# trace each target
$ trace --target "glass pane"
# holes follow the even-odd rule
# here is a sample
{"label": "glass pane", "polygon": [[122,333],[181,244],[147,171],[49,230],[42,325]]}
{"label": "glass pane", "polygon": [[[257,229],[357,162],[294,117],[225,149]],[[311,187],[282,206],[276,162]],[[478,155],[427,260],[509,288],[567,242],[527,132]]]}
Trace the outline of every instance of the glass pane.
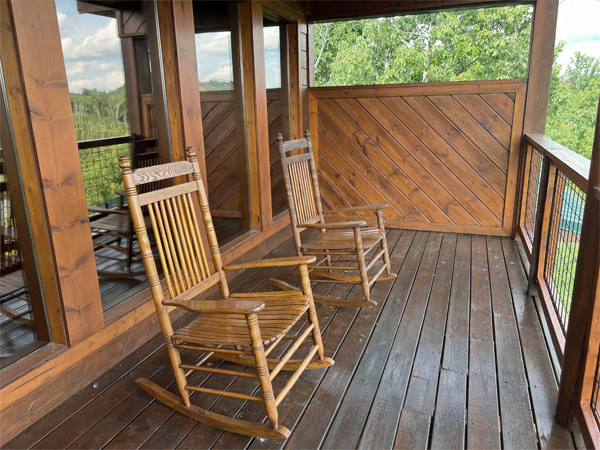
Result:
{"label": "glass pane", "polygon": [[289,117],[289,111],[285,111],[285,105],[289,105],[286,96],[290,89],[282,89],[290,80],[282,80],[282,74],[286,73],[281,66],[281,32],[286,32],[286,25],[274,25],[265,18],[266,23],[263,29],[265,58],[265,71],[267,91],[270,155],[270,166],[272,209],[273,217],[287,210],[286,194],[280,160],[279,151],[275,144],[277,134],[281,132],[285,141],[289,139]]}
{"label": "glass pane", "polygon": [[244,127],[238,127],[239,97],[235,91],[236,81],[234,71],[234,51],[240,51],[232,46],[232,35],[230,27],[230,3],[224,2],[208,6],[203,2],[194,2],[196,33],[195,39],[197,55],[199,84],[202,114],[209,201],[218,242],[222,246],[246,232],[242,216],[242,210],[247,207],[247,199],[243,198],[242,183],[247,176],[247,169],[240,153],[247,150],[239,147],[244,141]]}
{"label": "glass pane", "polygon": [[[84,186],[90,219],[90,231],[93,241],[104,313],[148,287],[142,262],[136,256],[139,251],[137,241],[133,235],[129,216],[114,212],[126,207],[118,160],[119,156],[128,155],[136,168],[141,160],[159,162],[154,145],[145,145],[142,150],[138,150],[141,137],[132,139],[128,114],[130,106],[139,109],[144,125],[136,125],[146,137],[150,137],[153,128],[151,120],[145,112],[152,110],[152,97],[148,92],[150,79],[147,45],[134,37],[134,53],[129,55],[133,72],[144,66],[146,70],[143,77],[138,76],[139,105],[127,105],[123,58],[117,20],[118,11],[108,7],[80,3],[73,0],[56,0],[56,7],[77,138]],[[141,14],[138,10],[128,13]]]}
{"label": "glass pane", "polygon": [[48,342],[49,338],[41,290],[38,281],[38,272],[28,225],[27,207],[22,196],[22,181],[18,167],[18,161],[12,138],[12,127],[8,111],[5,107],[4,83],[0,80],[2,86],[0,112],[0,279],[0,369],[19,359]]}

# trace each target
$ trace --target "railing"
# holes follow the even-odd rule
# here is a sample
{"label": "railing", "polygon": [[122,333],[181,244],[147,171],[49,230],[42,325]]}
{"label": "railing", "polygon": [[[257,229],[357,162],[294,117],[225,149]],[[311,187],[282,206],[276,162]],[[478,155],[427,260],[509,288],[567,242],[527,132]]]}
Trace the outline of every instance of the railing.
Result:
{"label": "railing", "polygon": [[98,206],[105,208],[111,208],[118,205],[119,197],[114,191],[123,190],[119,166],[117,162],[119,156],[126,155],[131,156],[131,136],[122,136],[118,137],[78,142],[87,205]]}
{"label": "railing", "polygon": [[529,287],[536,286],[548,322],[553,342],[560,361],[563,359],[566,333],[568,325],[578,253],[580,236],[590,165],[590,161],[566,148],[541,135],[526,135],[527,145],[525,184],[528,188],[524,193],[520,232],[530,262]]}
{"label": "railing", "polygon": [[550,334],[562,367],[556,415],[556,419],[562,426],[571,426],[573,419],[577,419],[587,446],[596,448],[600,446],[600,249],[600,151],[598,147],[600,140],[597,128],[595,139],[592,162],[541,135],[525,135],[527,146],[521,204],[521,215],[518,229],[530,262],[529,289],[537,288]]}

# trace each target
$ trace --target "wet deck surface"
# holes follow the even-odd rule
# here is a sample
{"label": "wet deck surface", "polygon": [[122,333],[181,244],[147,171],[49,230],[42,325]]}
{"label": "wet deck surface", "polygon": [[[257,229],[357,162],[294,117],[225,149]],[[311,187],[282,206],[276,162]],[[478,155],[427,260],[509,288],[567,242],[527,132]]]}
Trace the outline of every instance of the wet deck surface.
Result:
{"label": "wet deck surface", "polygon": [[[161,336],[156,337],[9,443],[6,448],[338,448],[574,448],[573,434],[554,423],[553,416],[558,387],[533,300],[525,295],[526,280],[515,242],[505,238],[393,230],[388,235],[393,270],[399,275],[395,280],[376,282],[371,293],[379,305],[366,309],[319,306],[317,311],[327,354],[337,361],[332,368],[305,372],[279,407],[280,423],[293,431],[288,441],[267,441],[226,433],[179,415],[136,387],[134,379],[142,376],[174,391],[173,378]],[[249,420],[264,421],[266,416],[260,403],[196,394],[191,401],[205,408]],[[300,278],[291,268],[248,270],[229,284],[239,292],[272,290],[268,280],[272,276],[297,284]],[[234,390],[250,394],[258,388],[257,380],[195,373],[193,383],[209,388]],[[321,284],[314,289],[318,294],[361,299],[360,286]],[[290,239],[266,257],[294,255]],[[289,374],[279,375],[274,382],[275,393],[284,386]],[[213,363],[227,369],[236,365],[215,359]],[[183,352],[182,359],[192,361],[198,356]]]}

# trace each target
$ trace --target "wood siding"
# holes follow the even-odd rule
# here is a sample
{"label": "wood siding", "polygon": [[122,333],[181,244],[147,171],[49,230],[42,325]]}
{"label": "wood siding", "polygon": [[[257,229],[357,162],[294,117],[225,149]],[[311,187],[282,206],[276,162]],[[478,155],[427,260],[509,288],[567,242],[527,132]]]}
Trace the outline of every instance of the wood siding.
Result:
{"label": "wood siding", "polygon": [[519,147],[523,120],[524,82],[512,81],[453,83],[341,88],[311,88],[312,133],[320,179],[320,187],[325,206],[331,208],[387,203],[391,206],[384,213],[388,227],[454,231],[507,236],[512,232]]}
{"label": "wood siding", "polygon": [[[235,104],[233,90],[223,92],[202,92],[201,99],[205,145],[209,200],[212,209],[217,211],[236,212],[241,214],[241,206],[240,173],[235,114]],[[285,195],[278,151],[274,144],[276,134],[282,131],[282,112],[281,89],[269,89],[267,93],[267,101],[269,132],[270,160],[270,169],[273,210],[279,212],[286,208]]]}

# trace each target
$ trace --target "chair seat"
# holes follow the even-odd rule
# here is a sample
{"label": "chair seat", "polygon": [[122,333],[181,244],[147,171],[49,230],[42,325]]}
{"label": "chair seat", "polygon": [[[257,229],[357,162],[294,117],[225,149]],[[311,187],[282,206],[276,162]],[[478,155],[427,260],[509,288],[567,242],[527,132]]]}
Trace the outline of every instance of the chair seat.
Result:
{"label": "chair seat", "polygon": [[[129,215],[115,214],[109,214],[96,220],[90,222],[90,228],[94,230],[102,230],[110,232],[122,233],[126,233],[128,230],[128,226],[130,219]],[[151,229],[151,221],[149,216],[145,216],[145,224],[147,229]]]}
{"label": "chair seat", "polygon": [[[352,249],[356,247],[355,238],[353,230],[335,230],[324,233],[320,233],[313,239],[307,242],[302,242],[302,250],[319,249],[337,250],[342,249]],[[380,241],[383,237],[384,233],[377,228],[373,227],[366,227],[361,229],[362,244],[364,249],[370,249]]]}
{"label": "chair seat", "polygon": [[[241,314],[206,314],[199,317],[186,326],[174,332],[173,338],[204,345],[252,345],[245,316]],[[289,330],[309,307],[309,302],[304,298],[300,298],[288,296],[284,298],[261,298],[265,303],[265,308],[257,314],[263,345],[273,342]]]}

